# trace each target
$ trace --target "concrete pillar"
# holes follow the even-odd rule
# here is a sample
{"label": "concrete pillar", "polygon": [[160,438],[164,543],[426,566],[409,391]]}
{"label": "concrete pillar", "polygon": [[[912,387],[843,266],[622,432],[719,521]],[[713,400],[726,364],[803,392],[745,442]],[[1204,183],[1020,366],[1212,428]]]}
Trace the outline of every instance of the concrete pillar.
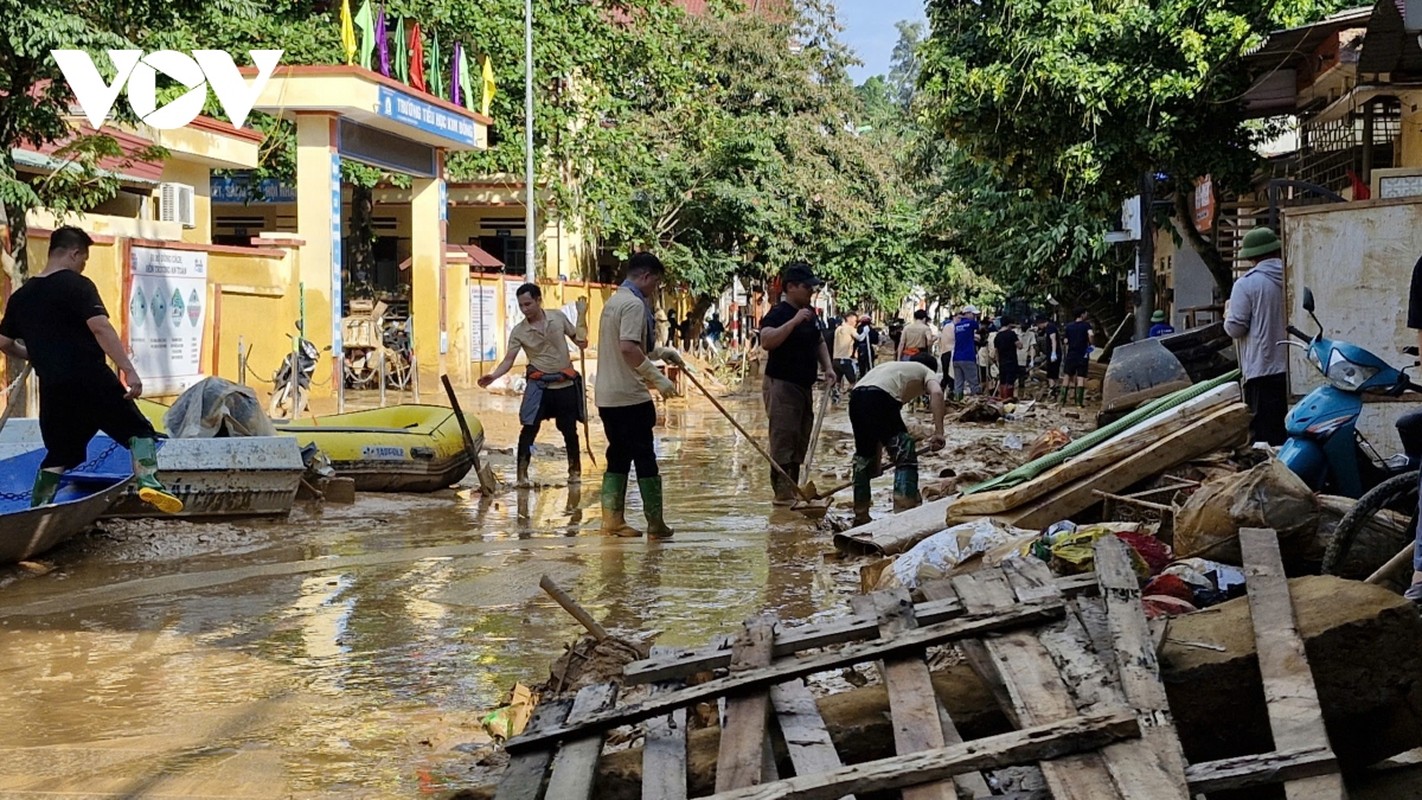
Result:
{"label": "concrete pillar", "polygon": [[[341,376],[342,345],[340,324],[342,312],[342,239],[340,162],[337,143],[337,115],[324,113],[297,114],[297,234],[303,241],[298,260],[299,279],[304,288],[305,336],[319,348],[329,345],[330,371],[318,367],[315,377],[319,380],[328,375]],[[338,378],[312,385],[313,396],[326,397],[339,389],[342,381]]]}
{"label": "concrete pillar", "polygon": [[436,370],[447,374],[446,354],[449,348],[445,261],[447,234],[447,192],[443,174],[443,152],[436,157],[436,178],[413,178],[411,190],[411,246],[412,314],[414,322],[415,350],[418,364],[425,370]]}

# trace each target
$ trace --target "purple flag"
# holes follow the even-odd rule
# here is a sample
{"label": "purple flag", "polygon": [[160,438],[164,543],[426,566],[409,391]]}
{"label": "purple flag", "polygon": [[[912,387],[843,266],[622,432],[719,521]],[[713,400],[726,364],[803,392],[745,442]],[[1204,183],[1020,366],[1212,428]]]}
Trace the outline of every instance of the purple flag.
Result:
{"label": "purple flag", "polygon": [[380,72],[385,77],[391,77],[390,51],[387,36],[387,27],[384,2],[382,3],[378,13],[375,29],[375,36],[378,48]]}
{"label": "purple flag", "polygon": [[462,105],[460,73],[460,64],[462,52],[462,43],[457,42],[455,46],[452,61],[451,102],[456,105]]}

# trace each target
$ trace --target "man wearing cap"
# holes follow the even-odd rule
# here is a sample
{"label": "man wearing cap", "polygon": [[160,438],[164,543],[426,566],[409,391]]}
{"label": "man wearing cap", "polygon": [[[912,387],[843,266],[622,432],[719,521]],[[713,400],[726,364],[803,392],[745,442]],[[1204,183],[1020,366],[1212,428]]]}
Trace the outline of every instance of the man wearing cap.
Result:
{"label": "man wearing cap", "polygon": [[975,395],[981,393],[981,385],[978,364],[977,339],[979,324],[976,318],[979,312],[975,306],[967,305],[961,310],[958,321],[954,325],[954,341],[952,363],[952,382],[955,398],[960,399],[965,395]]}
{"label": "man wearing cap", "polygon": [[1168,323],[1166,312],[1158,309],[1153,312],[1151,319],[1152,325],[1149,330],[1148,335],[1149,338],[1155,338],[1170,335],[1176,332],[1174,328]]}
{"label": "man wearing cap", "polygon": [[[771,456],[792,479],[798,482],[800,465],[805,459],[814,418],[812,387],[820,373],[827,389],[833,380],[834,367],[810,301],[822,283],[805,262],[794,262],[781,275],[784,299],[765,315],[760,324],[760,344],[768,353],[762,394],[769,422],[769,448]],[[771,472],[775,504],[787,505],[794,501],[796,486],[788,484],[775,469]]]}
{"label": "man wearing cap", "polygon": [[1254,267],[1235,282],[1226,310],[1224,325],[1226,332],[1237,341],[1246,402],[1253,413],[1250,429],[1252,441],[1282,446],[1286,438],[1285,421],[1288,407],[1285,348],[1278,343],[1287,340],[1283,286],[1283,263],[1280,257],[1281,244],[1273,230],[1261,226],[1250,230],[1243,238],[1239,256],[1254,263]]}
{"label": "man wearing cap", "polygon": [[670,347],[655,347],[655,321],[649,298],[655,295],[666,272],[658,257],[646,252],[634,254],[627,262],[626,280],[607,301],[600,318],[595,400],[607,436],[606,467],[601,490],[602,532],[607,535],[627,537],[641,536],[641,532],[625,522],[625,500],[630,472],[634,463],[649,535],[662,539],[674,535],[663,517],[663,484],[654,450],[653,429],[658,415],[649,390],[655,389],[665,398],[677,396],[676,386],[653,364],[654,359],[684,366],[680,353]]}

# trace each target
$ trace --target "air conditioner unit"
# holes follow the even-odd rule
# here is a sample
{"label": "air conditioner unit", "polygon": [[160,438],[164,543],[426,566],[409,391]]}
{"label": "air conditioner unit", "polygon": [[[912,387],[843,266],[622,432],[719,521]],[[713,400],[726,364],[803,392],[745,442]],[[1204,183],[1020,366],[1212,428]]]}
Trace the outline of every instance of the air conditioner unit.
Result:
{"label": "air conditioner unit", "polygon": [[159,184],[160,195],[159,216],[160,221],[181,223],[184,228],[196,228],[195,190],[193,186],[181,183],[164,182]]}

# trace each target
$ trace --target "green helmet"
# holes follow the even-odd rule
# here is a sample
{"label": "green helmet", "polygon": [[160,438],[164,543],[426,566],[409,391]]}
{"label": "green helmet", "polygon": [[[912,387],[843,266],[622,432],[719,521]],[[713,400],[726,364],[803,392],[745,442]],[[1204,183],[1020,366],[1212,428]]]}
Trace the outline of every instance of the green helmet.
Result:
{"label": "green helmet", "polygon": [[1250,259],[1279,251],[1281,247],[1281,243],[1274,231],[1267,227],[1260,226],[1252,229],[1244,235],[1238,256]]}
{"label": "green helmet", "polygon": [[1166,322],[1166,313],[1162,310],[1155,310],[1151,317],[1151,321],[1155,323]]}

